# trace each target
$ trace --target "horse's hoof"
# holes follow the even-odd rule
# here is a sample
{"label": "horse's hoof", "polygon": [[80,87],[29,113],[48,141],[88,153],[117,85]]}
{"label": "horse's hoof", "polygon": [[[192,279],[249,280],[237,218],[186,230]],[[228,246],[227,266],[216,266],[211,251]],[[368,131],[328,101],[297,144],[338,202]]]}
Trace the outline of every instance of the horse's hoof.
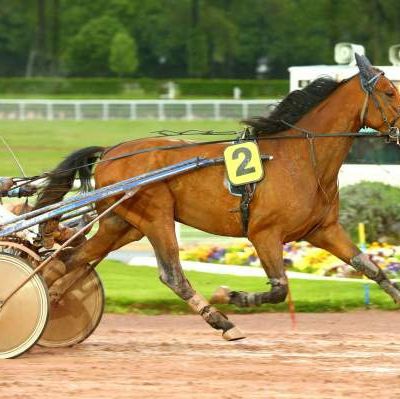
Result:
{"label": "horse's hoof", "polygon": [[55,305],[58,304],[62,296],[58,289],[56,289],[53,287],[51,288],[50,288],[48,292],[49,294],[50,303],[51,305]]}
{"label": "horse's hoof", "polygon": [[229,295],[230,291],[229,287],[225,286],[220,286],[214,293],[211,298],[210,301],[211,304],[228,304],[230,299]]}
{"label": "horse's hoof", "polygon": [[224,332],[222,335],[223,338],[228,341],[233,341],[243,339],[247,337],[241,332],[241,331],[238,327],[234,327]]}

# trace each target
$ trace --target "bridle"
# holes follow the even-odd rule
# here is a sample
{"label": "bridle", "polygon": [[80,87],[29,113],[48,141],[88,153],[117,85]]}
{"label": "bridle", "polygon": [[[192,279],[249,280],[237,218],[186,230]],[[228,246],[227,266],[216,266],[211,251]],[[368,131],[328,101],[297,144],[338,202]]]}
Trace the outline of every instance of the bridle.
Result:
{"label": "bridle", "polygon": [[365,93],[366,93],[362,109],[360,114],[360,118],[361,126],[365,126],[365,121],[368,110],[369,98],[371,97],[375,107],[381,113],[382,120],[387,128],[387,132],[382,134],[383,136],[387,136],[389,142],[394,141],[398,145],[400,145],[400,129],[395,125],[400,118],[400,112],[398,111],[396,115],[390,122],[378,99],[378,95],[382,102],[387,104],[387,100],[380,93],[376,93],[375,89],[376,85],[380,78],[384,75],[384,71],[380,71],[371,78],[367,79],[361,72],[360,77],[361,86]]}

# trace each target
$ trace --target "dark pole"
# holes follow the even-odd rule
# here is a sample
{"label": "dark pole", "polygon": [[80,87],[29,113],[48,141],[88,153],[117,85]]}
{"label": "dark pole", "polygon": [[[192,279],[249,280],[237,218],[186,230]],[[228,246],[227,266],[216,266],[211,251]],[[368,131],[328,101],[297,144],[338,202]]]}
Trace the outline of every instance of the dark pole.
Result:
{"label": "dark pole", "polygon": [[37,39],[36,43],[37,59],[37,65],[38,69],[37,72],[42,75],[45,71],[46,45],[46,17],[45,13],[46,7],[46,0],[37,0]]}
{"label": "dark pole", "polygon": [[338,5],[336,4],[335,0],[329,0],[327,3],[327,8],[326,12],[328,28],[328,36],[331,53],[333,54],[333,49],[335,45],[338,41],[339,35],[337,19],[337,9]]}
{"label": "dark pole", "polygon": [[200,0],[192,0],[192,27],[193,29],[197,27],[199,23],[200,13]]}

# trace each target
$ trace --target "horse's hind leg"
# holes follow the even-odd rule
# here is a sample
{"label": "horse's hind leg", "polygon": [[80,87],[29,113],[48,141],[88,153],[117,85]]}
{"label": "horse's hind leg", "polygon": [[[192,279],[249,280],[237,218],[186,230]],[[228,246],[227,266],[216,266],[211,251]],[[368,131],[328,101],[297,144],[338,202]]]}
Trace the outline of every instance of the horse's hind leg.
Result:
{"label": "horse's hind leg", "polygon": [[374,281],[393,299],[395,303],[400,304],[400,287],[395,283],[391,282],[380,267],[370,260],[368,256],[360,251],[358,247],[354,245],[342,226],[338,223],[334,223],[320,228],[309,237],[307,237],[307,241],[316,246],[324,249],[341,259],[348,264],[352,266],[358,271],[362,273],[370,279]]}
{"label": "horse's hind leg", "polygon": [[111,251],[129,243],[143,238],[143,234],[116,214],[110,214],[100,221],[99,228],[95,235],[77,247],[65,249],[57,258],[50,262],[43,275],[47,283],[50,287],[49,292],[52,300],[57,300],[65,292],[65,288],[69,279],[80,273],[77,269],[86,266],[91,262],[100,260]]}
{"label": "horse's hind leg", "polygon": [[98,259],[102,258],[110,252],[130,242],[140,240],[143,236],[143,234],[119,216],[113,213],[111,213],[100,221],[99,228],[95,235],[75,248],[67,249],[64,262],[66,263],[67,269],[75,268]]}
{"label": "horse's hind leg", "polygon": [[[195,291],[185,276],[182,269],[179,258],[179,248],[175,233],[175,224],[173,216],[172,200],[165,191],[161,191],[158,195],[153,195],[148,201],[154,198],[158,201],[147,203],[148,207],[152,209],[151,213],[146,218],[146,211],[140,215],[136,213],[125,204],[116,210],[121,216],[134,225],[140,225],[140,230],[147,236],[153,247],[158,261],[160,280],[170,288],[174,293],[187,302],[190,307],[201,315],[205,321],[215,329],[222,330],[224,338],[228,340],[235,340],[244,338],[243,334],[234,325],[230,320],[216,309],[210,305],[208,301]],[[140,208],[140,204],[136,204],[136,210]],[[162,194],[168,197],[161,198]]]}
{"label": "horse's hind leg", "polygon": [[288,282],[285,274],[282,253],[282,244],[279,239],[278,235],[269,230],[266,230],[249,237],[251,241],[256,249],[262,265],[269,279],[271,290],[264,292],[252,292],[219,290],[215,293],[211,301],[215,303],[226,303],[233,304],[239,307],[259,306],[265,303],[279,303],[285,301],[288,291]]}

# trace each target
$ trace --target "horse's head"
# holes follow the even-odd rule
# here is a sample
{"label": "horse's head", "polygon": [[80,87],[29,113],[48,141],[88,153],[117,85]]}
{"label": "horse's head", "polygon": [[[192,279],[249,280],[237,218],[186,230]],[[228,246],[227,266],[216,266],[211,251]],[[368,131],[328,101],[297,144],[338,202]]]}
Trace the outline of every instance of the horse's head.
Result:
{"label": "horse's head", "polygon": [[382,71],[373,67],[367,57],[356,54],[357,65],[360,71],[360,75],[361,86],[364,91],[366,96],[361,113],[361,121],[362,125],[372,128],[389,135],[393,139],[398,140],[400,136],[399,134],[400,122],[400,96],[399,92],[393,83],[386,77]]}

